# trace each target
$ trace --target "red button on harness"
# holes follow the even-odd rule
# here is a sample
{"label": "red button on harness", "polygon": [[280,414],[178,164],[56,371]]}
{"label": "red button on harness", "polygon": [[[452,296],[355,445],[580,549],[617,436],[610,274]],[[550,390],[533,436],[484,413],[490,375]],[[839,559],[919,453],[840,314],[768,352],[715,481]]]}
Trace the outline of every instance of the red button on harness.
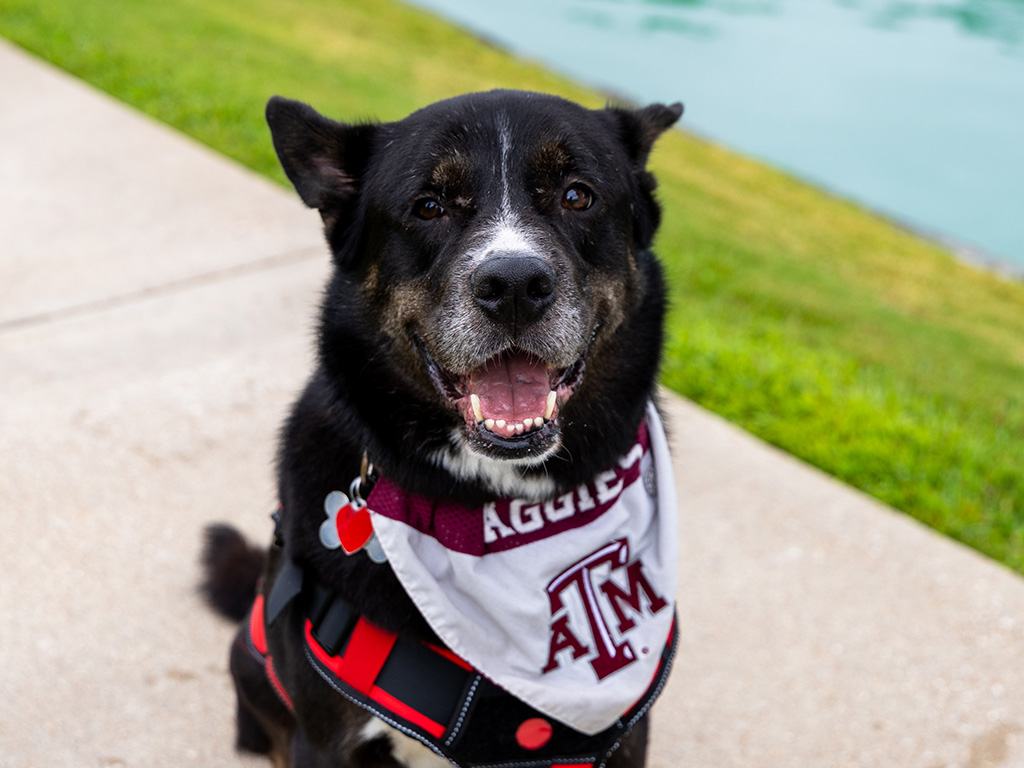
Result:
{"label": "red button on harness", "polygon": [[516,740],[519,745],[528,750],[536,750],[546,745],[553,735],[552,725],[546,720],[542,718],[531,718],[520,724],[516,731]]}

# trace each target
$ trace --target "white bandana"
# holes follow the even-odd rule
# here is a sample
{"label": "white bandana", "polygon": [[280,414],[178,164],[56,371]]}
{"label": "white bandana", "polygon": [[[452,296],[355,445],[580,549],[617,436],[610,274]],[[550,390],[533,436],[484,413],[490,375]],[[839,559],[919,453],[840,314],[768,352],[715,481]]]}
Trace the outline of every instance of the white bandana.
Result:
{"label": "white bandana", "polygon": [[654,404],[649,404],[646,421],[633,448],[612,468],[571,492],[542,504],[507,498],[474,510],[408,495],[382,478],[369,497],[373,527],[400,582],[437,635],[450,648],[496,684],[538,710],[582,732],[593,735],[612,725],[645,694],[655,675],[673,623],[678,549],[675,488],[666,438]]}

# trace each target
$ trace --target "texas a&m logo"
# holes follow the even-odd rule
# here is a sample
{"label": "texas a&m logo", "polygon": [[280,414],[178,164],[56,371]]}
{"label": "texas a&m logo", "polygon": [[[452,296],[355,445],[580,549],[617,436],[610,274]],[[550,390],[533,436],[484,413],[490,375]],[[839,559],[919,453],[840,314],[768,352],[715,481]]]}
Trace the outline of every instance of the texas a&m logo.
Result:
{"label": "texas a&m logo", "polygon": [[[625,637],[646,611],[652,616],[665,608],[667,603],[654,589],[645,574],[640,560],[629,563],[629,545],[626,538],[612,541],[559,574],[547,586],[552,618],[550,628],[550,643],[548,661],[542,672],[549,673],[566,662],[572,663],[586,657],[600,681],[637,660],[636,651]],[[612,579],[610,573],[621,572],[620,580]],[[570,601],[577,607],[576,612],[570,609]],[[577,619],[586,616],[582,623]]]}

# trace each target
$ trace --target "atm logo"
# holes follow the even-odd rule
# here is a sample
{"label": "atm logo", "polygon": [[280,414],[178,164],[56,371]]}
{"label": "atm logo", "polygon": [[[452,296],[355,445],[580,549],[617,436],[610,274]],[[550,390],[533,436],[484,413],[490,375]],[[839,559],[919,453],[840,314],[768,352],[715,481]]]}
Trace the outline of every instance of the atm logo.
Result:
{"label": "atm logo", "polygon": [[[629,563],[629,545],[626,538],[611,542],[574,564],[554,578],[547,586],[551,612],[549,655],[547,664],[542,671],[546,674],[567,663],[587,660],[600,681],[637,660],[636,652],[625,637],[646,614],[652,616],[667,607],[665,599],[657,593],[644,572],[642,562],[638,559]],[[582,607],[582,611],[570,612],[567,600]],[[602,576],[608,573],[607,565],[612,572],[602,581]],[[574,625],[573,614],[578,619]]]}

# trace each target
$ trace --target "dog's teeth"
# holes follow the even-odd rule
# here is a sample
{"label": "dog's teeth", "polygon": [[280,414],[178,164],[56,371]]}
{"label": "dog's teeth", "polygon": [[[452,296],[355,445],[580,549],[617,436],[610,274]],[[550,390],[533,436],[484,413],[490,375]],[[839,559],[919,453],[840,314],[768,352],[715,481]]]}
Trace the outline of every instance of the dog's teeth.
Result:
{"label": "dog's teeth", "polygon": [[489,431],[493,431],[495,426],[495,419],[489,418],[484,421],[484,427]]}
{"label": "dog's teeth", "polygon": [[[509,435],[514,434],[516,430],[517,425],[510,423],[509,422],[505,428]],[[520,423],[519,427],[522,428],[522,426]]]}
{"label": "dog's teeth", "polygon": [[548,394],[546,410],[544,417],[545,420],[550,420],[553,415],[556,403],[556,392],[552,390]]}
{"label": "dog's teeth", "polygon": [[525,430],[525,426],[523,423],[519,423],[515,425],[515,430],[517,434],[523,434]]}
{"label": "dog's teeth", "polygon": [[499,429],[504,429],[506,426],[506,421],[503,419],[498,419],[498,420],[494,422],[495,426]]}
{"label": "dog's teeth", "polygon": [[544,418],[538,416],[534,418],[533,423],[535,428],[539,428],[543,426],[544,422]]}
{"label": "dog's teeth", "polygon": [[475,394],[470,394],[470,401],[473,412],[477,422],[485,421],[482,413],[481,404],[479,396]]}

